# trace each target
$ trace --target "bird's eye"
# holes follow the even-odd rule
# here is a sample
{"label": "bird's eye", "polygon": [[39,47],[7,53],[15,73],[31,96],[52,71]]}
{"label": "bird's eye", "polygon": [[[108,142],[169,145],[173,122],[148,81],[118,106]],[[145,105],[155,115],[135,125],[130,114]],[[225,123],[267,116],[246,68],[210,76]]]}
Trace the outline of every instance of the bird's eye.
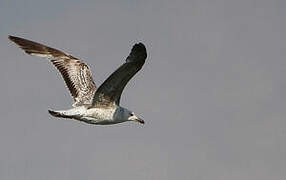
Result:
{"label": "bird's eye", "polygon": [[128,114],[131,116],[132,116],[135,114],[133,113]]}

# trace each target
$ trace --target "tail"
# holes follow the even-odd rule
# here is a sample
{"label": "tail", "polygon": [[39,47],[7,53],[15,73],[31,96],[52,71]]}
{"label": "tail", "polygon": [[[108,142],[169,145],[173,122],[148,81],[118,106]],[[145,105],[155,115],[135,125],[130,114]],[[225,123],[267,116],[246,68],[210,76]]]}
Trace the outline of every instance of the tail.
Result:
{"label": "tail", "polygon": [[48,111],[51,115],[55,117],[68,118],[72,118],[72,116],[66,115],[60,112],[49,110]]}

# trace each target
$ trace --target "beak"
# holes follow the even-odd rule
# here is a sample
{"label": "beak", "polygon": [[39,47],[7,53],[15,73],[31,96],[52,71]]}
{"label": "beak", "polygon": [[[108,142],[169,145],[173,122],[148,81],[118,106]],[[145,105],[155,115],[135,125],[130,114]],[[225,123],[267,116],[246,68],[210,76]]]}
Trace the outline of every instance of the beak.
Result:
{"label": "beak", "polygon": [[137,118],[136,121],[142,124],[144,124],[145,123],[143,119]]}

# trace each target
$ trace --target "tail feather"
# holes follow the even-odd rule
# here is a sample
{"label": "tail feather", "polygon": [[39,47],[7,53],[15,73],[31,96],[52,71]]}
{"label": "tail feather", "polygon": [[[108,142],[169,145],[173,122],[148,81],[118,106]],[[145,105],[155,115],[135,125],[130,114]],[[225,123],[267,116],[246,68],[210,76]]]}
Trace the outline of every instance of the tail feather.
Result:
{"label": "tail feather", "polygon": [[48,111],[52,116],[57,117],[67,118],[71,118],[71,116],[68,116],[62,113],[56,111],[48,110]]}

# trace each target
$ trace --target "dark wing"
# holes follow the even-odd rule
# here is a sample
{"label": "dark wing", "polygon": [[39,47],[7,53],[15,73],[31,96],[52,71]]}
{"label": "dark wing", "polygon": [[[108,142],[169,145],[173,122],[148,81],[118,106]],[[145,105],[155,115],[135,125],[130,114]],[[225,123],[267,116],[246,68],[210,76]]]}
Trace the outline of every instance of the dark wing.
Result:
{"label": "dark wing", "polygon": [[78,106],[84,104],[91,104],[93,95],[96,90],[95,84],[92,78],[91,72],[89,68],[86,64],[82,62],[78,59],[56,49],[48,47],[44,45],[32,41],[17,37],[9,36],[9,39],[14,42],[22,49],[28,54],[47,58],[53,63],[60,72],[65,81],[68,88],[75,102],[72,106]]}
{"label": "dark wing", "polygon": [[125,63],[119,67],[116,71],[111,74],[97,90],[94,95],[92,103],[93,106],[111,106],[115,104],[119,105],[122,92],[124,88],[130,79],[141,69],[145,62],[147,55],[145,46],[141,43],[139,43],[134,45],[131,51],[131,52],[127,58]]}

